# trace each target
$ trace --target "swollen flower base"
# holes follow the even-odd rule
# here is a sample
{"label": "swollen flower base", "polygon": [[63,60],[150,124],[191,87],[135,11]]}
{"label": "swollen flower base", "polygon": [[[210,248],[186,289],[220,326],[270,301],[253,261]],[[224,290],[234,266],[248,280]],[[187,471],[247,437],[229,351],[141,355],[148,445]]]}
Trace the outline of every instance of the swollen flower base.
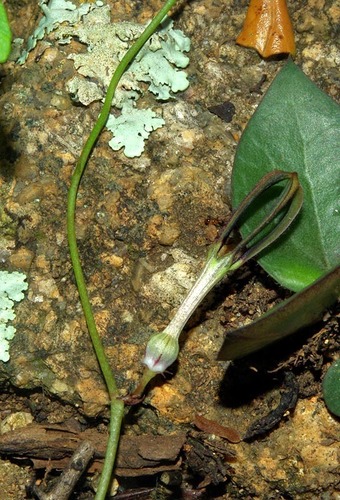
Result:
{"label": "swollen flower base", "polygon": [[165,331],[163,332],[152,335],[147,345],[146,352],[143,362],[148,368],[148,369],[156,374],[159,373],[163,373],[177,358],[179,350],[178,338],[179,334],[175,335],[170,334]]}

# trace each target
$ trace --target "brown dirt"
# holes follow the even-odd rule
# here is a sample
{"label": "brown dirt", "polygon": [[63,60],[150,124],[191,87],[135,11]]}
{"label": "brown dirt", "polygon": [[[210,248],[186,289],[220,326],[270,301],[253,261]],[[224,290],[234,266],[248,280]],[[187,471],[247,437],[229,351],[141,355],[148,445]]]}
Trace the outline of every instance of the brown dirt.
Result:
{"label": "brown dirt", "polygon": [[[228,196],[232,163],[238,139],[261,98],[261,93],[251,91],[266,73],[267,79],[259,92],[264,92],[284,62],[278,61],[263,62],[255,52],[234,45],[249,2],[232,0],[193,0],[180,9],[175,23],[193,40],[188,71],[191,82],[189,89],[161,107],[167,125],[151,135],[141,158],[129,159],[107,147],[110,134],[104,131],[91,158],[81,186],[77,210],[79,248],[99,330],[123,395],[134,387],[142,370],[140,362],[150,331],[164,328],[203,262],[208,248],[230,211]],[[215,360],[225,331],[249,322],[290,294],[274,283],[254,262],[218,287],[191,320],[184,334],[179,361],[165,380],[159,379],[140,406],[131,410],[124,429],[127,436],[191,433],[182,453],[182,480],[169,485],[161,473],[135,479],[117,478],[124,489],[140,488],[140,498],[198,498],[339,499],[338,446],[339,422],[328,413],[322,401],[320,379],[339,349],[339,310],[336,306],[326,313],[323,321],[303,334],[229,367]],[[66,55],[82,48],[75,42],[60,47],[49,34],[50,47],[38,44],[23,67],[9,61],[1,69],[0,119],[2,139],[0,189],[5,215],[1,215],[0,249],[2,269],[20,269],[28,274],[29,289],[25,300],[17,307],[16,336],[11,348],[11,361],[0,365],[1,419],[20,412],[31,415],[37,424],[75,424],[79,430],[89,427],[104,429],[107,422],[107,395],[82,316],[69,258],[66,234],[66,199],[71,173],[100,108],[98,103],[87,108],[73,105],[64,84],[74,73],[73,63]],[[334,98],[340,100],[336,27],[340,19],[340,10],[332,0],[299,0],[288,2],[296,28],[297,62],[314,82]],[[222,438],[195,433],[192,423],[197,413],[239,432],[242,437],[250,425],[276,408],[286,390],[284,372],[293,373],[298,386],[298,400],[295,410],[289,408],[272,430],[251,441],[226,445]],[[25,486],[43,477],[43,469],[35,470],[31,462],[5,458],[0,463],[0,482],[8,500],[26,498]],[[15,36],[28,38],[40,15],[35,1],[5,1]],[[162,2],[121,1],[113,3],[113,21],[133,19],[143,23]],[[235,105],[236,112],[230,124],[223,121],[207,109],[228,99]],[[92,498],[95,479],[89,474],[75,494],[75,498]],[[165,288],[162,284],[166,269],[172,268]]]}

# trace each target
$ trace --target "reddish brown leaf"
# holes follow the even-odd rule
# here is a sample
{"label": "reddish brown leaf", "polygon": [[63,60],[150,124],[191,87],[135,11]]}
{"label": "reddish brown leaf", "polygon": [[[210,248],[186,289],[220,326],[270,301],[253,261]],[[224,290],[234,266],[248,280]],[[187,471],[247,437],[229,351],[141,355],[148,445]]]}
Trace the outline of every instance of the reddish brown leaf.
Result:
{"label": "reddish brown leaf", "polygon": [[241,441],[241,438],[238,432],[234,429],[224,426],[220,424],[215,421],[211,420],[199,415],[195,415],[194,424],[200,430],[209,434],[213,434],[220,437],[227,439],[230,443],[237,443]]}

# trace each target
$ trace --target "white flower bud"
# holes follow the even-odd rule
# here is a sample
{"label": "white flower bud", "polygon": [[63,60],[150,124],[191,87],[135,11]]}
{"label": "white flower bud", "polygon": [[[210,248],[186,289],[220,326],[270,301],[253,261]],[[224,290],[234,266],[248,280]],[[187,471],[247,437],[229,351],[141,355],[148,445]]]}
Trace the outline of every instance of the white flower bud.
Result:
{"label": "white flower bud", "polygon": [[178,340],[169,334],[164,332],[153,334],[149,341],[146,348],[146,353],[143,362],[153,373],[162,373],[177,359],[179,348]]}

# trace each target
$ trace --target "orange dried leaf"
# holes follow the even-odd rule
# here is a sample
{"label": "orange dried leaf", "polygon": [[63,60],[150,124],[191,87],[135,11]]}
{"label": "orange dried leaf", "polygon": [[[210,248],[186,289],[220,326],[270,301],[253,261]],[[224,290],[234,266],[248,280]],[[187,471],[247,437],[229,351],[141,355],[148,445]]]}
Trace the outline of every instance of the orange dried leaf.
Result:
{"label": "orange dried leaf", "polygon": [[266,58],[275,55],[286,53],[295,55],[295,45],[294,34],[286,3],[286,0],[250,0],[250,2],[243,28],[236,41],[240,45],[256,49],[262,57]]}
{"label": "orange dried leaf", "polygon": [[194,421],[194,425],[199,429],[209,434],[213,434],[220,437],[227,439],[230,443],[237,443],[241,441],[241,438],[239,434],[235,429],[224,426],[220,424],[215,421],[211,420],[199,415],[196,415]]}

